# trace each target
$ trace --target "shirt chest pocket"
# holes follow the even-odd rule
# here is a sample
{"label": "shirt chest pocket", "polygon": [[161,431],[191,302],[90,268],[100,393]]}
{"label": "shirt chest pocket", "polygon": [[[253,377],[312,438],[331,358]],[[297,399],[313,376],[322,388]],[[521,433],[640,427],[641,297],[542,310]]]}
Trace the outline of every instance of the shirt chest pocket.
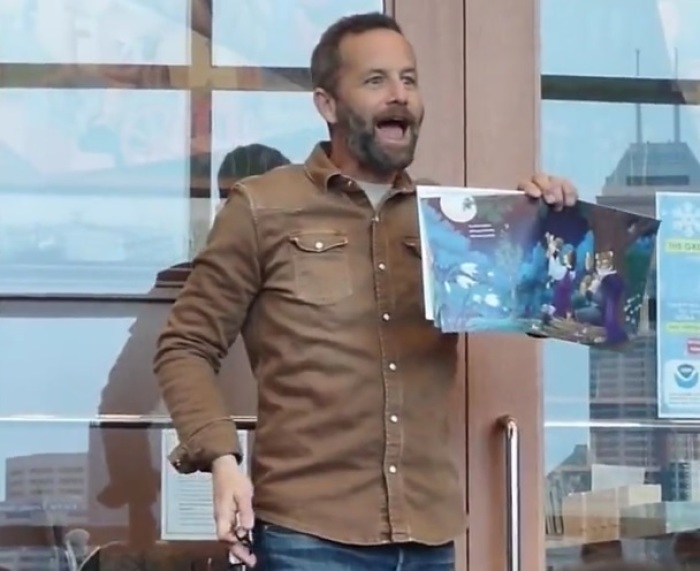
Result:
{"label": "shirt chest pocket", "polygon": [[420,241],[419,237],[407,236],[398,241],[396,245],[398,252],[396,257],[398,278],[397,285],[398,302],[405,307],[423,307],[422,265]]}
{"label": "shirt chest pocket", "polygon": [[289,240],[293,270],[293,293],[296,298],[307,303],[317,305],[328,305],[336,303],[352,295],[354,290],[351,275],[348,248],[349,242],[347,236],[337,232],[309,232],[297,232],[289,236]]}

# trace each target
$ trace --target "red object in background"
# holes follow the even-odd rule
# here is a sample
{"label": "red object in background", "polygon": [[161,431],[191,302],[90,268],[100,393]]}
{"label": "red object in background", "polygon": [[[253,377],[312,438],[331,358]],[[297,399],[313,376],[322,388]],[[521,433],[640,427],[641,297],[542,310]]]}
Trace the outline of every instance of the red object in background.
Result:
{"label": "red object in background", "polygon": [[700,354],[700,338],[689,338],[686,342],[686,352],[690,355],[695,355]]}

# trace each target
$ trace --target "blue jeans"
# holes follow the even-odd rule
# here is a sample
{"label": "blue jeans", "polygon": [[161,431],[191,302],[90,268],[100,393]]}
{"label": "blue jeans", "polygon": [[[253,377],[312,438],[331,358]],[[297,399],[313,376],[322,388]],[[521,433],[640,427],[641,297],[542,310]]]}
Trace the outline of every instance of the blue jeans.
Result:
{"label": "blue jeans", "polygon": [[371,546],[357,546],[341,544],[300,533],[273,524],[259,523],[254,531],[254,549],[258,562],[254,571],[455,571],[455,551],[453,542],[439,546],[428,546],[412,543]]}

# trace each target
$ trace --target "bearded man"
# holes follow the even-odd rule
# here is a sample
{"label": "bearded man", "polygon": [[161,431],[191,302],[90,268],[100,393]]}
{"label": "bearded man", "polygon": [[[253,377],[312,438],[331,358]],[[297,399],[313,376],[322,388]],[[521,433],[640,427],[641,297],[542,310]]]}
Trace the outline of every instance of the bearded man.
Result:
{"label": "bearded man", "polygon": [[[424,114],[415,55],[397,22],[384,14],[361,14],[340,19],[323,34],[311,57],[315,107],[328,126],[330,141],[319,143],[303,165],[288,165],[236,183],[232,189],[159,340],[154,369],[182,444],[172,458],[181,472],[209,471],[213,474],[214,502],[218,538],[231,544],[232,553],[248,565],[267,571],[331,571],[362,570],[447,571],[455,568],[454,540],[466,527],[457,467],[447,447],[448,425],[446,413],[456,376],[457,336],[442,334],[424,318],[415,185],[405,171],[412,162]],[[241,459],[235,429],[215,381],[219,364],[238,334],[242,333],[259,386],[259,409],[251,482],[239,466]],[[556,206],[575,203],[576,192],[567,181],[540,175],[520,185],[525,194]]]}

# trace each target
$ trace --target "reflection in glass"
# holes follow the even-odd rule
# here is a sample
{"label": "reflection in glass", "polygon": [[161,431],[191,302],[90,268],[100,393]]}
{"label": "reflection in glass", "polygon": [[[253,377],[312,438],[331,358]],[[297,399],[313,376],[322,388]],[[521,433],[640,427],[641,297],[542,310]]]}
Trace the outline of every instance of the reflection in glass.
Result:
{"label": "reflection in glass", "polygon": [[[189,569],[192,561],[205,563],[208,557],[225,557],[224,548],[212,542],[204,542],[195,547],[160,541],[162,536],[160,491],[162,470],[169,467],[162,453],[162,430],[158,428],[107,428],[89,424],[35,421],[19,422],[0,421],[0,566],[9,569],[71,569],[70,562],[79,563],[95,549],[102,548],[101,568],[125,569],[140,568]],[[139,561],[139,568],[128,565]]]}
{"label": "reflection in glass", "polygon": [[[53,182],[57,176],[90,172],[102,169],[120,169],[170,160],[182,160],[188,148],[189,134],[189,94],[185,91],[144,89],[138,84],[132,89],[0,89],[0,122],[3,126],[0,136],[4,177],[2,185],[7,185],[6,178],[24,184]],[[161,166],[163,175],[171,168],[179,168],[183,172],[183,164]]]}
{"label": "reflection in glass", "polygon": [[[4,303],[0,326],[0,379],[11,380],[11,389],[6,386],[0,390],[0,416],[50,415],[65,418],[95,419],[99,416],[129,415],[137,417],[166,416],[152,369],[152,364],[157,338],[167,318],[169,303],[131,303],[87,304],[83,302],[58,302],[35,301]],[[255,413],[256,407],[255,387],[243,342],[238,340],[224,361],[219,377],[224,395],[232,414],[242,415]],[[178,267],[164,269],[158,276],[152,295],[174,295],[189,273],[184,264]]]}
{"label": "reflection in glass", "polygon": [[[589,389],[588,384],[589,372],[590,350],[587,346],[555,340],[544,340],[542,344],[544,411],[545,418],[581,422],[587,420],[589,415]],[[552,470],[562,462],[579,446],[587,446],[590,440],[587,428],[573,427],[565,430],[561,429],[555,433],[545,430],[545,472]]]}
{"label": "reflection in glass", "polygon": [[[206,242],[209,230],[219,207],[234,183],[239,180],[248,176],[263,174],[272,169],[290,164],[290,159],[277,149],[262,143],[253,143],[245,145],[239,145],[228,151],[218,163],[218,167],[213,184],[218,187],[218,194],[214,198],[215,190],[212,194],[214,199],[211,201],[209,210],[204,213],[207,219],[205,224],[198,224],[193,234],[193,247],[195,252],[199,252]],[[218,162],[213,162],[212,166],[216,166]],[[218,157],[219,153],[214,154]]]}
{"label": "reflection in glass", "polygon": [[[583,199],[594,201],[598,198],[621,194],[635,202],[640,195],[646,195],[647,208],[653,206],[653,189],[700,190],[700,138],[697,131],[700,126],[700,107],[694,106],[642,105],[573,101],[543,101],[541,110],[543,163],[550,172],[564,173],[576,183]],[[637,110],[642,121],[637,120]]]}
{"label": "reflection in glass", "polygon": [[[162,268],[189,258],[188,237],[187,199],[181,197],[148,199],[131,196],[43,196],[0,193],[0,292],[5,293],[88,293],[92,294],[145,293],[151,287],[154,275]],[[111,192],[119,192],[114,186]]]}
{"label": "reflection in glass", "polygon": [[[621,352],[590,350],[547,343],[544,356],[544,383],[547,563],[555,571],[582,561],[657,560],[667,563],[700,561],[700,538],[696,534],[700,514],[700,424],[675,427],[658,424],[656,299],[653,270],[639,336]],[[573,178],[584,200],[654,216],[656,191],[700,192],[700,108],[568,101],[544,101],[542,105],[542,157],[545,170]],[[581,35],[581,45],[591,45],[577,55],[566,49],[559,60],[562,69],[547,68],[550,73],[615,73],[633,75],[627,71],[602,66],[617,62],[616,45],[628,41],[650,54],[648,61],[668,55],[653,33],[640,31],[628,21],[608,43],[605,26],[613,27],[622,8],[634,20],[648,18],[650,3],[599,3],[546,3],[542,33],[553,44],[563,29],[553,30],[555,19],[576,6],[580,30],[568,32]],[[686,9],[690,5],[671,0],[657,3],[661,12],[672,7]],[[586,29],[586,13],[600,19],[602,30]],[[638,32],[649,34],[647,42],[635,36]],[[606,56],[596,60],[596,49],[605,51]],[[656,75],[670,76],[658,66]]]}
{"label": "reflection in glass", "polygon": [[[657,370],[656,269],[652,269],[640,334],[623,352],[568,348],[550,343],[545,348],[544,384],[547,558],[548,568],[556,570],[582,562],[632,560],[687,564],[700,562],[700,537],[697,533],[700,509],[700,423],[676,425],[658,420]],[[545,170],[573,178],[584,200],[654,216],[657,191],[700,192],[700,108],[692,106],[641,105],[584,101],[544,101],[542,105],[542,157]],[[700,78],[700,46],[693,24],[700,16],[700,4],[691,0],[560,1],[544,0],[542,10],[543,74]],[[600,100],[615,96],[605,81],[598,81]]]}
{"label": "reflection in glass", "polygon": [[50,63],[85,64],[141,64],[186,65],[189,61],[189,0],[53,0],[49,1],[23,0],[0,0],[0,63],[40,64]]}
{"label": "reflection in glass", "polygon": [[[640,50],[639,73],[642,77],[700,79],[700,44],[697,39],[696,22],[700,21],[700,4],[695,0],[571,0],[564,2],[557,0],[542,0],[541,16],[542,44],[542,74],[628,77],[637,75],[635,51]],[[678,51],[678,70],[675,69],[675,55]],[[561,48],[570,45],[570,50]]]}
{"label": "reflection in glass", "polygon": [[349,14],[365,12],[383,12],[383,0],[295,0],[291,1],[267,0],[213,0],[213,61],[215,66],[308,67],[312,50],[325,28],[341,17]]}
{"label": "reflection in glass", "polygon": [[[238,176],[239,169],[262,168],[266,170],[288,162],[299,163],[304,161],[317,142],[328,137],[326,126],[315,107],[310,93],[300,92],[269,92],[215,91],[212,95],[212,180],[229,183]],[[231,151],[251,145],[257,146],[248,156],[249,161],[232,162]]]}
{"label": "reflection in glass", "polygon": [[0,90],[0,170],[4,174],[0,180],[0,292],[133,293],[147,291],[157,270],[189,258],[189,185],[188,152],[189,98],[187,92],[135,90],[34,90]]}
{"label": "reflection in glass", "polygon": [[215,170],[225,155],[236,146],[257,143],[266,145],[279,151],[292,162],[297,163],[305,160],[315,144],[328,136],[325,124],[314,106],[311,93],[301,92],[260,92],[238,91],[217,91],[213,93],[212,114],[212,160]]}
{"label": "reflection in glass", "polygon": [[[698,564],[700,560],[700,546],[697,535],[699,504],[697,498],[698,461],[689,459],[697,456],[700,439],[700,424],[675,427],[652,420],[642,421],[642,427],[628,426],[631,413],[620,408],[615,412],[616,420],[606,421],[597,420],[597,426],[590,428],[592,439],[590,447],[584,444],[577,445],[566,460],[547,474],[546,515],[548,568],[561,569],[580,562],[613,561],[617,560],[658,561],[668,564]],[[566,422],[548,421],[545,425],[553,440],[569,429]]]}

